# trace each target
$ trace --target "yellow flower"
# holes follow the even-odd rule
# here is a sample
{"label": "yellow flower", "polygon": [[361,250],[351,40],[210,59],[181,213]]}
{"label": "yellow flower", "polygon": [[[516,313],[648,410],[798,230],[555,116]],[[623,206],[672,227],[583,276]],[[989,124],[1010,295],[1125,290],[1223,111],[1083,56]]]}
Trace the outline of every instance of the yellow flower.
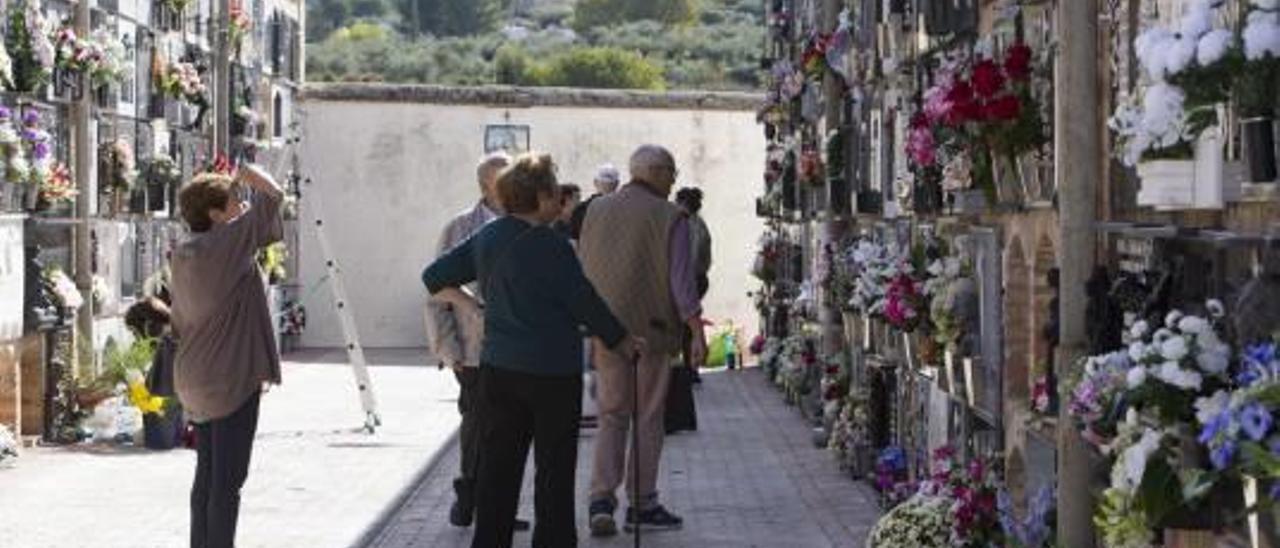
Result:
{"label": "yellow flower", "polygon": [[152,395],[147,388],[142,382],[134,382],[129,384],[129,395],[130,403],[136,407],[144,414],[153,413],[163,417],[166,398]]}

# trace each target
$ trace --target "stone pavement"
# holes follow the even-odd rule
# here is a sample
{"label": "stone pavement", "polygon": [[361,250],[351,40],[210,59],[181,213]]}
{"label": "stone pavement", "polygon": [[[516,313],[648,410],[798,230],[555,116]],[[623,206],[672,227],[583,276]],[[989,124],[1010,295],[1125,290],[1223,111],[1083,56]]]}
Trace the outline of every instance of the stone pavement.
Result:
{"label": "stone pavement", "polygon": [[[371,375],[384,426],[371,436],[359,431],[364,418],[356,396],[352,374],[343,353],[317,352],[286,357],[283,373],[284,383],[264,396],[252,467],[244,494],[238,546],[242,548],[343,548],[360,543],[363,534],[388,508],[392,508],[457,431],[456,384],[451,373],[424,366],[428,358],[423,351],[370,351]],[[188,544],[188,494],[195,461],[194,452],[186,450],[161,452],[100,446],[28,449],[12,469],[0,470],[0,547],[11,548],[175,548]]]}
{"label": "stone pavement", "polygon": [[[751,369],[741,372],[707,372],[697,396],[700,431],[667,437],[659,488],[666,505],[686,519],[683,531],[644,534],[643,545],[650,548],[700,548],[729,547],[792,548],[861,547],[879,512],[870,488],[840,472],[827,450],[813,447],[810,430],[794,408],[786,407],[759,370]],[[448,526],[447,515],[452,498],[450,483],[458,464],[456,447],[450,450],[388,521],[367,548],[448,548],[469,546],[470,530]],[[628,534],[606,539],[592,539],[586,534],[585,495],[580,494],[578,517],[581,547],[632,546],[633,540]],[[591,430],[587,430],[579,454],[578,491],[585,492],[592,455]],[[526,473],[520,516],[532,517],[532,469]],[[516,546],[526,546],[532,541],[528,533],[516,533]]]}

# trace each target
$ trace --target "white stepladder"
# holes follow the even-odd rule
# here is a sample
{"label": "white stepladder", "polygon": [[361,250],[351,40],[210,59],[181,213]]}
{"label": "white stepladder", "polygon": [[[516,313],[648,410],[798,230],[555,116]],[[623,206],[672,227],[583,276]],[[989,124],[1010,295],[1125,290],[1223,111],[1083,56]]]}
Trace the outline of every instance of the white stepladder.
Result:
{"label": "white stepladder", "polygon": [[[342,271],[338,263],[326,234],[323,213],[317,193],[311,191],[312,180],[307,177],[302,179],[304,188],[299,189],[299,206],[305,216],[310,216],[309,223],[314,227],[316,238],[320,245],[334,301],[335,311],[339,317],[344,337],[345,347],[356,382],[365,417],[364,430],[371,435],[381,423],[362,345],[361,346],[355,320],[349,306],[349,301],[342,276]],[[304,207],[301,200],[309,200],[309,207]]]}

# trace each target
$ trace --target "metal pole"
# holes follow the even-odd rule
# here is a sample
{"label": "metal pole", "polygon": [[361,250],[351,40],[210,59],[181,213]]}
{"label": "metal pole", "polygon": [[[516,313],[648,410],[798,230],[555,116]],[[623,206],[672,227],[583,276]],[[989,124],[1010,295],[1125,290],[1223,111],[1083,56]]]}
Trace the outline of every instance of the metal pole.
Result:
{"label": "metal pole", "polygon": [[[74,228],[74,244],[75,282],[78,289],[85,297],[77,315],[77,324],[73,339],[73,354],[75,363],[67,364],[76,375],[82,373],[78,370],[81,341],[88,341],[91,349],[94,338],[94,315],[92,294],[93,266],[92,226],[89,222],[96,202],[96,157],[94,127],[92,116],[92,95],[88,89],[83,89],[80,97],[71,104],[74,159],[76,183],[78,194],[75,204],[75,214],[77,222]],[[76,4],[74,18],[75,31],[81,36],[88,36],[91,28],[91,12],[89,2],[81,1]]]}
{"label": "metal pole", "polygon": [[[822,340],[822,351],[828,356],[841,351],[844,347],[842,321],[839,307],[841,303],[834,302],[830,295],[822,290],[818,308],[819,319],[823,329]],[[824,79],[825,110],[824,119],[824,130],[820,136],[820,141],[825,148],[825,139],[831,131],[840,129],[843,123],[844,85],[837,76],[828,70]],[[827,209],[818,241],[819,245],[818,253],[826,255],[828,246],[835,246],[840,242],[847,227],[843,219],[840,219],[833,206],[834,202],[833,188],[830,179],[827,183]],[[824,0],[820,30],[825,33],[834,32],[839,23],[839,16],[843,6],[843,0]],[[828,263],[828,271],[835,266]]]}
{"label": "metal pole", "polygon": [[[1055,69],[1056,104],[1055,111],[1056,182],[1060,198],[1061,253],[1059,258],[1060,274],[1060,345],[1057,358],[1061,368],[1074,367],[1077,359],[1085,353],[1087,342],[1085,327],[1086,283],[1095,263],[1096,182],[1100,177],[1102,166],[1099,78],[1097,0],[1071,0],[1057,3],[1057,31],[1060,50]],[[1091,517],[1094,503],[1089,491],[1090,453],[1062,405],[1058,434],[1058,476],[1059,480],[1058,545],[1087,548],[1095,544],[1095,536]]]}
{"label": "metal pole", "polygon": [[213,66],[212,91],[214,99],[214,117],[213,124],[215,153],[230,154],[229,132],[231,84],[231,55],[228,31],[230,19],[230,0],[218,0],[210,27],[214,35],[215,55]]}

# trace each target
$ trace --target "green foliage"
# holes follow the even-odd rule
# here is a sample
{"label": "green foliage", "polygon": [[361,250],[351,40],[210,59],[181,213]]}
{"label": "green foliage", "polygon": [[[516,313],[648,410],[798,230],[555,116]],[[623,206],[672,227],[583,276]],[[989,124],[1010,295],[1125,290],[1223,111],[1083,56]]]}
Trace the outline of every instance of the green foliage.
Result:
{"label": "green foliage", "polygon": [[[398,0],[388,2],[390,13],[380,16],[372,5],[389,0],[311,0],[309,20],[308,77],[316,81],[375,81],[467,85],[502,84],[535,86],[588,85],[592,87],[652,89],[755,89],[759,84],[758,53],[764,38],[763,8],[757,0],[543,0],[514,4],[521,9],[511,10],[513,0],[480,0],[464,10],[456,0]],[[583,25],[583,13],[594,5],[620,7],[594,23]],[[638,70],[637,74],[601,74],[603,70]],[[316,18],[335,17],[342,24],[331,25]],[[464,27],[482,29],[474,32],[460,32]],[[450,19],[451,12],[467,16]],[[498,26],[520,29],[497,31]],[[572,23],[577,33],[565,28]],[[459,25],[450,21],[471,22]]]}
{"label": "green foliage", "polygon": [[497,54],[497,78],[500,83],[519,85],[619,89],[644,89],[657,90],[664,89],[665,85],[660,67],[636,53],[614,48],[593,48],[575,47],[567,52],[556,55],[544,63],[533,62],[530,56],[517,48],[504,46]]}
{"label": "green foliage", "polygon": [[667,25],[683,25],[691,23],[697,19],[699,8],[697,0],[578,0],[574,7],[574,27],[581,32],[595,27],[617,25],[632,21],[643,20],[651,20]]}
{"label": "green foliage", "polygon": [[111,386],[126,382],[128,371],[137,371],[145,376],[146,372],[150,368],[155,350],[155,339],[138,338],[126,347],[109,338],[104,348],[103,361],[105,369],[101,379]]}

